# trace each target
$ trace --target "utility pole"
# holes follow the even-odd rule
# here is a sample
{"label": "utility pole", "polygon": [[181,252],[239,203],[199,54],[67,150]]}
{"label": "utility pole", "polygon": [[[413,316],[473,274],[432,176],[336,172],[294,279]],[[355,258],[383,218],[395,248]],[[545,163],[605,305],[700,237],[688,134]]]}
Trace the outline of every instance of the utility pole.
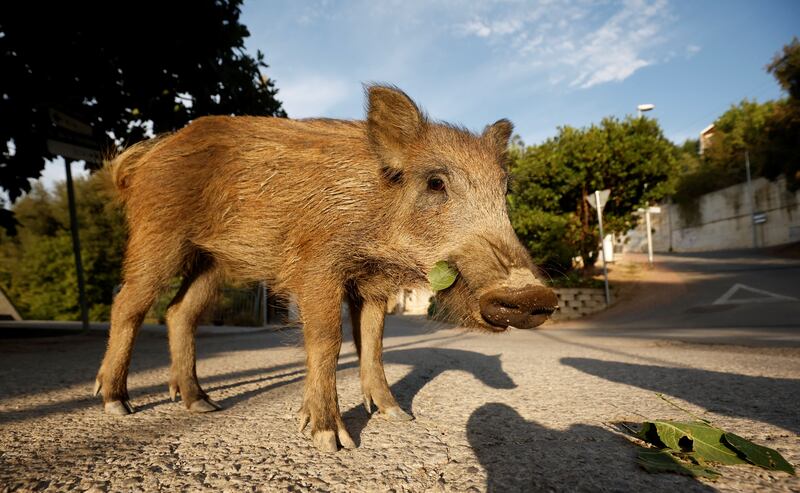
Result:
{"label": "utility pole", "polygon": [[[649,266],[652,267],[653,265],[653,257],[652,238],[650,212],[650,206],[648,201],[644,209],[646,228],[646,233],[648,253],[648,258]],[[644,183],[644,189],[646,195],[648,187],[648,183]]]}
{"label": "utility pole", "polygon": [[601,249],[603,264],[604,283],[606,304],[608,307],[610,304],[610,294],[609,289],[607,268],[605,250],[604,236],[602,218],[602,208],[600,200],[600,191],[596,190],[595,193],[595,200],[598,205],[597,210],[598,221],[602,248]]}
{"label": "utility pole", "polygon": [[751,177],[749,157],[749,151],[745,150],[746,175],[747,179],[747,188],[748,198],[750,202],[752,235],[753,241],[753,249],[758,247],[757,241],[756,220],[756,210],[752,186]]}
{"label": "utility pole", "polygon": [[83,160],[87,162],[102,163],[103,157],[94,134],[94,128],[89,124],[54,108],[49,108],[50,121],[53,125],[52,133],[46,142],[48,151],[53,154],[62,156],[65,161],[68,202],[70,225],[76,268],[82,326],[85,333],[89,330],[88,311],[84,280],[84,274],[80,250],[79,229],[76,211],[74,190],[71,169],[72,162],[76,160]]}
{"label": "utility pole", "polygon": [[84,280],[84,274],[80,249],[79,231],[76,210],[70,159],[65,159],[69,214],[70,218],[70,225],[76,268],[77,279],[79,294],[79,301],[81,316],[82,328],[84,332],[88,332],[89,328],[88,314]]}
{"label": "utility pole", "polygon": [[605,245],[602,218],[602,210],[610,194],[610,190],[606,189],[607,190],[596,190],[592,196],[585,196],[586,199],[592,207],[596,209],[597,213],[600,235],[601,252],[602,256],[606,304],[608,307],[610,304],[610,293],[609,289],[607,267],[606,262]]}

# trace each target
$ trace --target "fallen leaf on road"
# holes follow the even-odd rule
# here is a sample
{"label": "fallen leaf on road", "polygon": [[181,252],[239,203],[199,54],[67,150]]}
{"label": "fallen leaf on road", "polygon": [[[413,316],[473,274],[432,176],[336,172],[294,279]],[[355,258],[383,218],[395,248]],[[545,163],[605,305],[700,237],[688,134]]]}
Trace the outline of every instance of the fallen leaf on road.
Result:
{"label": "fallen leaf on road", "polygon": [[783,471],[795,475],[795,468],[783,458],[780,453],[770,448],[758,445],[747,440],[732,433],[724,433],[723,440],[726,444],[736,451],[749,462],[766,469]]}
{"label": "fallen leaf on road", "polygon": [[687,475],[694,477],[706,477],[711,479],[715,479],[720,476],[720,473],[710,468],[680,460],[674,455],[668,451],[656,449],[643,449],[638,452],[637,463],[647,471],[653,473],[658,473],[669,472]]}
{"label": "fallen leaf on road", "polygon": [[716,463],[725,465],[750,464],[773,470],[777,470],[795,474],[794,468],[775,450],[755,444],[743,438],[713,426],[704,421],[688,422],[666,421],[644,421],[637,435],[641,439],[657,448],[640,450],[636,462],[649,472],[670,472],[690,475],[696,477],[714,478],[721,474],[707,466],[706,462]]}
{"label": "fallen leaf on road", "polygon": [[639,437],[653,444],[658,440],[670,449],[691,452],[702,460],[729,465],[746,463],[736,452],[722,442],[723,430],[700,422],[692,423],[669,421],[653,421],[644,423]]}

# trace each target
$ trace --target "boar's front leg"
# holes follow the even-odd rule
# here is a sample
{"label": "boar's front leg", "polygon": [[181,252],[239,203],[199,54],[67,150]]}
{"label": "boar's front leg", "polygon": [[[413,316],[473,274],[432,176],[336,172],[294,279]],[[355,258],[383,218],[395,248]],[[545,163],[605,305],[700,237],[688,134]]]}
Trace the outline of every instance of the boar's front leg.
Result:
{"label": "boar's front leg", "polygon": [[342,290],[332,288],[333,283],[316,281],[314,286],[298,295],[298,302],[303,325],[304,343],[307,355],[307,374],[305,385],[303,404],[299,414],[299,428],[301,432],[310,422],[312,438],[315,446],[322,451],[333,452],[337,451],[337,437],[343,448],[355,448],[355,444],[345,428],[339,409],[336,387],[336,368],[342,341],[341,318]]}
{"label": "boar's front leg", "polygon": [[361,384],[364,397],[364,405],[369,413],[372,409],[372,402],[376,404],[381,415],[393,421],[406,421],[414,419],[399,407],[389,388],[385,375],[382,358],[382,344],[386,306],[386,300],[366,300],[352,294],[348,299],[354,339],[359,356]]}

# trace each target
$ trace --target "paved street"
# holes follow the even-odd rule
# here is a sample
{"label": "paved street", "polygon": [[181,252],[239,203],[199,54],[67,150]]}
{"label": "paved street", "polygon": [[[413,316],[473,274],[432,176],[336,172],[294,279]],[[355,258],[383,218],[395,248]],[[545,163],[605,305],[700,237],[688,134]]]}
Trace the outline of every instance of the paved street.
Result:
{"label": "paved street", "polygon": [[300,403],[304,372],[299,330],[227,332],[205,328],[200,333],[198,374],[211,396],[226,408],[221,412],[195,416],[169,400],[166,383],[169,357],[163,328],[144,329],[137,343],[129,383],[136,414],[126,417],[106,416],[90,393],[105,343],[104,334],[0,338],[0,490],[177,491],[325,491],[798,491],[800,479],[751,467],[720,467],[724,477],[714,482],[667,474],[650,475],[635,465],[636,446],[619,423],[656,419],[684,419],[688,417],[655,395],[658,391],[680,406],[742,436],[778,449],[791,464],[800,465],[800,282],[800,262],[741,253],[659,256],[657,270],[642,269],[619,284],[622,301],[605,313],[587,320],[549,325],[539,330],[487,335],[411,317],[389,317],[386,341],[386,374],[401,405],[417,418],[409,423],[393,423],[368,414],[361,402],[357,362],[350,340],[343,348],[338,375],[340,405],[345,421],[359,448],[330,455],[320,453],[296,429],[294,416]]}

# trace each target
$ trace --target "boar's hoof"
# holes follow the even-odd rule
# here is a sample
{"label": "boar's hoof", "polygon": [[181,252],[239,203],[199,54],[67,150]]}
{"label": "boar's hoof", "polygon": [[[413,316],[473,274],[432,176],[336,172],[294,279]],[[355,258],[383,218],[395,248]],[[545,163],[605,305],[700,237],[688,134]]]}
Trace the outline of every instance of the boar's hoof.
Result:
{"label": "boar's hoof", "polygon": [[343,426],[341,426],[338,431],[338,437],[339,441],[343,448],[348,449],[352,449],[356,448],[356,444],[350,436],[349,434]]}
{"label": "boar's hoof", "polygon": [[337,452],[339,443],[344,449],[352,449],[356,448],[356,445],[346,430],[342,427],[340,427],[337,432],[330,430],[324,430],[312,432],[312,437],[314,445],[317,449],[323,452]]}
{"label": "boar's hoof", "polygon": [[522,329],[528,329],[543,324],[547,319],[558,307],[558,299],[552,290],[543,286],[528,286],[521,289],[499,288],[482,295],[479,301],[481,314],[485,321],[489,323],[495,330],[503,330],[510,326]]}
{"label": "boar's hoof", "polygon": [[390,421],[409,421],[414,420],[412,416],[405,412],[399,407],[391,407],[379,413],[385,418]]}
{"label": "boar's hoof", "polygon": [[217,411],[222,409],[222,406],[217,403],[206,396],[205,398],[192,402],[189,406],[189,411],[199,413],[204,413]]}
{"label": "boar's hoof", "polygon": [[316,448],[324,452],[335,452],[338,450],[336,434],[331,430],[325,430],[312,433],[313,442]]}
{"label": "boar's hoof", "polygon": [[129,401],[125,400],[126,401],[111,401],[104,404],[104,410],[106,414],[109,414],[122,416],[134,413],[135,409],[134,408]]}

